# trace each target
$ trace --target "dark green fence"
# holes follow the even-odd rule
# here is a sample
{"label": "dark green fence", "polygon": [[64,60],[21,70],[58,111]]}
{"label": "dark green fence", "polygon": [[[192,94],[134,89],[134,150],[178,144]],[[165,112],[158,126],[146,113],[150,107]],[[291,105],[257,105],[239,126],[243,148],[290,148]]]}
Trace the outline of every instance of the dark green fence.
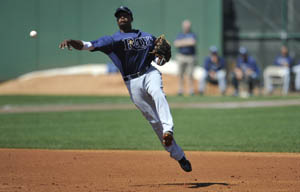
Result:
{"label": "dark green fence", "polygon": [[[151,33],[157,36],[164,33],[170,41],[174,40],[177,34],[181,29],[181,22],[185,19],[190,19],[193,24],[193,31],[197,34],[199,42],[197,48],[199,64],[202,64],[203,57],[208,54],[208,46],[214,44],[221,48],[222,38],[222,0],[153,0],[149,1],[145,0],[42,0],[0,0],[1,49],[0,80],[5,80],[16,77],[27,72],[43,69],[90,63],[105,63],[109,61],[108,57],[100,53],[78,52],[74,51],[70,52],[58,50],[58,46],[59,42],[66,38],[70,38],[88,40],[93,40],[103,35],[109,35],[118,30],[113,14],[116,8],[122,5],[126,5],[132,9],[134,16],[134,27]],[[29,38],[29,32],[34,29],[38,32],[38,38]]]}
{"label": "dark green fence", "polygon": [[238,55],[238,46],[244,46],[248,48],[250,53],[256,58],[262,70],[267,66],[273,64],[275,58],[279,53],[281,45],[286,44],[289,48],[291,56],[295,58],[296,62],[298,64],[300,48],[299,42],[300,38],[300,15],[298,9],[300,6],[300,1],[294,0],[223,0],[223,24],[224,54],[229,59],[233,59]]}

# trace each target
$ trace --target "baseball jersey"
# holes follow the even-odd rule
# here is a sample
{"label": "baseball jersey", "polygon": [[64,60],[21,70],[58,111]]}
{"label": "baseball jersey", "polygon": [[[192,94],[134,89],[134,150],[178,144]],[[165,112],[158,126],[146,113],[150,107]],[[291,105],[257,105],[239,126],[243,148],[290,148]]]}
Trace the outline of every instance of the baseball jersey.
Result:
{"label": "baseball jersey", "polygon": [[242,57],[238,57],[237,62],[237,67],[241,69],[244,73],[248,68],[255,72],[258,77],[259,73],[260,72],[258,67],[254,58],[250,56],[248,56],[246,61],[244,61]]}
{"label": "baseball jersey", "polygon": [[148,53],[153,50],[154,46],[154,42],[156,39],[153,35],[139,30],[132,30],[131,32],[125,33],[119,31],[111,36],[104,36],[98,39],[91,42],[94,49],[91,51],[100,51],[108,55],[113,62],[119,70],[123,76],[134,74],[140,71],[150,65],[152,61],[156,57],[152,54]]}
{"label": "baseball jersey", "polygon": [[215,72],[217,71],[225,68],[225,63],[224,59],[218,56],[218,58],[219,64],[217,64],[213,62],[212,61],[210,56],[208,56],[207,58],[206,56],[204,63],[204,67],[206,71],[215,71]]}
{"label": "baseball jersey", "polygon": [[274,65],[279,66],[283,66],[285,62],[286,63],[287,63],[289,67],[291,67],[293,60],[290,56],[284,56],[281,55],[277,56],[274,62]]}
{"label": "baseball jersey", "polygon": [[[185,47],[180,47],[178,48],[178,52],[185,55],[195,55],[196,51],[196,47],[194,46],[187,46]],[[188,33],[182,33],[178,34],[178,37],[177,35],[176,40],[180,40],[184,39],[191,38],[196,40],[196,35],[194,33],[190,32]]]}

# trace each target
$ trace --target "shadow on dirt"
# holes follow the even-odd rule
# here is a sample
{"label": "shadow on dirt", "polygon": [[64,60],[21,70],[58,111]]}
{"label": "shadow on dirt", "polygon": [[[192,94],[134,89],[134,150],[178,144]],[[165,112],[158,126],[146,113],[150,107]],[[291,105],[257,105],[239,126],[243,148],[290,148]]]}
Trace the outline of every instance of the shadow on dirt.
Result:
{"label": "shadow on dirt", "polygon": [[220,185],[227,186],[230,184],[226,183],[216,183],[212,182],[208,183],[199,183],[196,182],[192,183],[174,183],[158,184],[154,184],[138,185],[132,185],[135,187],[139,187],[150,186],[154,187],[155,186],[186,186],[188,188],[197,188],[208,187],[214,185]]}
{"label": "shadow on dirt", "polygon": [[189,188],[197,188],[208,187],[214,185],[220,185],[227,186],[230,184],[224,183],[212,183],[214,182],[208,183],[198,183],[194,182],[196,183],[172,183],[162,184],[160,185],[165,185],[169,186],[168,185],[172,186],[176,185],[174,186],[187,186]]}

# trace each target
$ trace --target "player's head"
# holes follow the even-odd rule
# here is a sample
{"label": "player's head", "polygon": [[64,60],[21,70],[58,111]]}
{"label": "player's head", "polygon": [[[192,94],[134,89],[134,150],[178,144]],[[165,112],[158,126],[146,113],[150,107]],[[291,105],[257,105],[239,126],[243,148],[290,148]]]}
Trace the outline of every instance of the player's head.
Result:
{"label": "player's head", "polygon": [[239,53],[242,55],[247,55],[248,53],[248,52],[247,48],[243,47],[240,47],[239,49]]}
{"label": "player's head", "polygon": [[117,19],[117,22],[120,29],[124,31],[129,30],[131,30],[131,24],[133,20],[133,16],[131,11],[128,7],[122,6],[118,8],[117,8],[115,12],[115,14],[114,14]]}
{"label": "player's head", "polygon": [[210,46],[209,51],[210,49],[211,56],[210,57],[212,62],[217,64],[219,59],[218,56],[218,48],[215,46]]}
{"label": "player's head", "polygon": [[241,56],[244,60],[247,60],[248,56],[248,52],[247,48],[243,47],[240,47],[239,50],[239,52]]}
{"label": "player's head", "polygon": [[209,50],[210,50],[211,55],[217,55],[218,53],[218,48],[217,47],[213,45],[214,46],[210,46]]}
{"label": "player's head", "polygon": [[187,33],[191,31],[191,22],[188,20],[184,20],[182,23],[182,29],[184,33]]}

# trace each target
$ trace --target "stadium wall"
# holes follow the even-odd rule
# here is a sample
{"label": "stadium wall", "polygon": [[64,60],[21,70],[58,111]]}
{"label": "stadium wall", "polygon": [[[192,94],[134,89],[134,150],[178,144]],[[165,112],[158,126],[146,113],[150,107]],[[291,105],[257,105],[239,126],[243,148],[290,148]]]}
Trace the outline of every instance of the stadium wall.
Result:
{"label": "stadium wall", "polygon": [[[2,44],[1,48],[0,81],[7,80],[28,72],[45,69],[92,63],[105,63],[109,61],[108,57],[101,53],[80,52],[74,51],[62,51],[58,49],[58,45],[63,39],[70,38],[88,40],[93,40],[105,35],[109,35],[118,30],[113,14],[116,8],[122,5],[128,6],[132,9],[134,16],[134,27],[151,33],[157,36],[164,33],[171,42],[181,30],[181,22],[185,19],[190,19],[193,24],[192,29],[197,35],[198,39],[197,54],[198,52],[198,64],[202,65],[203,58],[208,54],[208,46],[215,45],[222,49],[222,0],[153,0],[149,1],[143,0],[66,0],[0,0],[0,17]],[[28,35],[31,30],[35,30],[39,33],[37,38],[32,38]],[[175,56],[176,51],[174,48],[173,52]]]}

